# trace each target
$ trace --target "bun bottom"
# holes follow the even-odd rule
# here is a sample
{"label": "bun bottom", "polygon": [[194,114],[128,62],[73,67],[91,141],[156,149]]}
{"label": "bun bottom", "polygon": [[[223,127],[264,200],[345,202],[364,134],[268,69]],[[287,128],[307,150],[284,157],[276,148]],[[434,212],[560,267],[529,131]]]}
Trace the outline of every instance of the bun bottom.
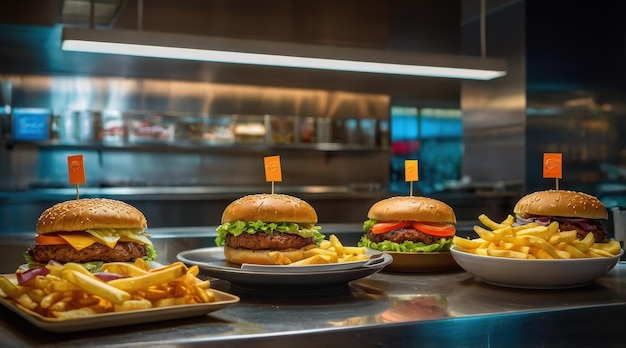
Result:
{"label": "bun bottom", "polygon": [[227,260],[232,263],[239,264],[247,263],[254,264],[270,265],[283,264],[287,263],[276,261],[281,259],[269,257],[271,252],[280,252],[281,256],[287,258],[292,262],[304,258],[304,249],[271,250],[267,249],[260,250],[256,250],[241,248],[233,248],[229,246],[224,246],[224,254]]}

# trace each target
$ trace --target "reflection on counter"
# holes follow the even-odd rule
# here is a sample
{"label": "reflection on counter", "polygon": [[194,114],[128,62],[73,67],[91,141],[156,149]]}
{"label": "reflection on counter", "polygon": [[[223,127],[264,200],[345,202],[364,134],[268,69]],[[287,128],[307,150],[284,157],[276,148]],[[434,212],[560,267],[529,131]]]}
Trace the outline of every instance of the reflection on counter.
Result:
{"label": "reflection on counter", "polygon": [[[446,298],[439,294],[392,294],[385,296],[388,303],[385,309],[372,315],[360,316],[354,316],[338,321],[330,320],[329,323],[333,326],[349,326],[371,324],[410,322],[432,320],[445,318],[450,316],[447,309],[448,302]],[[358,288],[352,287],[353,292]],[[367,287],[362,288],[367,290]]]}

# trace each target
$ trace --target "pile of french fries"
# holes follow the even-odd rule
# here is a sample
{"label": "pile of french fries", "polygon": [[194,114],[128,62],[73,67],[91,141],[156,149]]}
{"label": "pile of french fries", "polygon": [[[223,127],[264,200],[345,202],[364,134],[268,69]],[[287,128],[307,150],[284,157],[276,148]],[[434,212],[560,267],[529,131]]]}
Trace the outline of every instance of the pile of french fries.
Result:
{"label": "pile of french fries", "polygon": [[578,240],[576,230],[566,231],[560,231],[558,221],[553,221],[549,225],[544,226],[534,222],[518,226],[512,226],[515,219],[511,214],[503,221],[499,223],[494,221],[483,213],[478,219],[486,228],[475,225],[474,230],[480,238],[470,239],[455,236],[452,243],[466,252],[482,255],[523,259],[567,259],[578,258],[611,257],[620,253],[621,247],[618,241],[612,240],[601,243],[595,243],[593,233],[588,233],[584,239]]}
{"label": "pile of french fries", "polygon": [[133,263],[114,262],[105,264],[101,267],[104,271],[125,276],[105,282],[79,264],[71,263],[49,266],[50,274],[38,275],[23,285],[17,285],[5,277],[0,277],[0,288],[6,296],[22,306],[45,317],[65,319],[72,319],[110,312],[118,312],[186,304],[215,302],[215,295],[210,289],[210,283],[196,278],[199,271],[197,266],[187,267],[181,261],[152,270],[145,261],[139,259]]}
{"label": "pile of french fries", "polygon": [[274,251],[269,253],[270,258],[278,265],[300,266],[305,265],[323,264],[358,261],[368,260],[370,256],[365,253],[366,247],[354,247],[344,246],[335,235],[331,235],[328,240],[323,240],[319,246],[312,245],[308,247],[303,248],[301,252],[294,253],[290,252]]}

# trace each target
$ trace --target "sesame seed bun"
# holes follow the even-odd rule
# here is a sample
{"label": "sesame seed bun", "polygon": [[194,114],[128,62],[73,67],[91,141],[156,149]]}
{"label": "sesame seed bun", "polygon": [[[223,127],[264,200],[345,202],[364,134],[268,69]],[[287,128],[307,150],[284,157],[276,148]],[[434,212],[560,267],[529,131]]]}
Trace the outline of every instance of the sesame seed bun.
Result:
{"label": "sesame seed bun", "polygon": [[533,215],[540,216],[571,217],[594,219],[608,219],[608,214],[606,208],[596,197],[585,193],[572,191],[560,190],[548,190],[546,191],[540,191],[529,194],[521,198],[514,207],[514,213],[521,216],[529,216]]}
{"label": "sesame seed bun", "polygon": [[316,212],[310,204],[296,197],[283,194],[256,194],[242,197],[234,201],[227,206],[223,212],[221,223],[241,221],[262,221],[267,223],[272,222],[287,222],[311,224],[317,223],[318,219]]}
{"label": "sesame seed bun", "polygon": [[435,199],[417,196],[398,196],[381,200],[374,204],[370,209],[368,213],[368,218],[380,221],[414,221],[429,222],[456,223],[456,218],[453,209],[447,204]]}
{"label": "sesame seed bun", "polygon": [[100,198],[95,198],[91,199],[86,199],[72,200],[56,204],[43,212],[39,218],[36,227],[36,233],[40,234],[44,234],[64,231],[68,232],[75,231],[83,231],[87,229],[99,229],[138,228],[145,229],[147,226],[146,218],[138,209],[124,202],[116,200]]}

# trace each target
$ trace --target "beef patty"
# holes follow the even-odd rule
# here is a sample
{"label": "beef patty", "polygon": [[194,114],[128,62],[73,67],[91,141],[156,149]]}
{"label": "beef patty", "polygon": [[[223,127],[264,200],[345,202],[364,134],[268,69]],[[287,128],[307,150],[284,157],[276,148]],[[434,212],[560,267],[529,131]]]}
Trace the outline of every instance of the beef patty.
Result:
{"label": "beef patty", "polygon": [[228,233],[225,238],[225,244],[233,248],[244,248],[256,250],[263,250],[267,249],[274,250],[282,250],[292,248],[298,249],[315,243],[314,237],[303,237],[296,234],[277,232],[269,233],[259,232],[253,234],[247,233],[243,233],[237,236]]}
{"label": "beef patty", "polygon": [[63,263],[70,262],[82,263],[94,261],[117,262],[133,261],[134,259],[144,257],[147,253],[145,245],[132,242],[118,242],[114,248],[110,248],[103,244],[95,243],[81,250],[77,250],[70,245],[35,245],[30,247],[27,251],[28,254],[33,261],[41,263],[46,263],[52,260]]}
{"label": "beef patty", "polygon": [[373,234],[371,230],[366,233],[368,239],[373,242],[378,243],[388,240],[389,241],[401,244],[406,241],[421,242],[427,245],[432,244],[440,239],[438,237],[426,234],[413,228],[408,227],[406,228],[401,228],[387,232],[378,234]]}

